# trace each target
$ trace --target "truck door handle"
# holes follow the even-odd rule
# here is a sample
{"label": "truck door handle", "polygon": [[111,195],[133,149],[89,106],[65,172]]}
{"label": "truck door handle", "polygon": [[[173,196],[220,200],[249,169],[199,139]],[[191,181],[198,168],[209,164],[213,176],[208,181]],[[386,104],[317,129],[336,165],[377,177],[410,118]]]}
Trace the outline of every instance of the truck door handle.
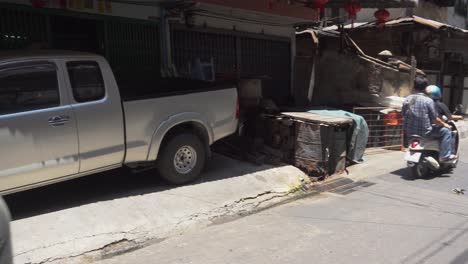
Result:
{"label": "truck door handle", "polygon": [[53,127],[62,126],[69,122],[70,118],[69,116],[53,116],[48,119],[48,124]]}

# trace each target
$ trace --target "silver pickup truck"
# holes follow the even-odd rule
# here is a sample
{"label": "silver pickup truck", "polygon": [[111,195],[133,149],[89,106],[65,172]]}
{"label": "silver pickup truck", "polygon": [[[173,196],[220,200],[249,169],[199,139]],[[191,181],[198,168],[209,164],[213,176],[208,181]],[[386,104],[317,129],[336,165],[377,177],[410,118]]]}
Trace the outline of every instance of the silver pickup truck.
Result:
{"label": "silver pickup truck", "polygon": [[[174,81],[174,88],[161,93],[149,83],[143,90],[139,87],[130,87],[120,92],[111,68],[106,60],[99,55],[69,52],[49,52],[28,54],[0,54],[0,194],[6,194],[125,166],[136,168],[156,167],[163,178],[174,184],[183,184],[194,180],[199,176],[210,153],[210,145],[236,131],[238,120],[237,91],[234,86],[219,86],[193,81],[195,88],[183,87],[192,84],[188,81]],[[129,95],[121,98],[124,93]]]}

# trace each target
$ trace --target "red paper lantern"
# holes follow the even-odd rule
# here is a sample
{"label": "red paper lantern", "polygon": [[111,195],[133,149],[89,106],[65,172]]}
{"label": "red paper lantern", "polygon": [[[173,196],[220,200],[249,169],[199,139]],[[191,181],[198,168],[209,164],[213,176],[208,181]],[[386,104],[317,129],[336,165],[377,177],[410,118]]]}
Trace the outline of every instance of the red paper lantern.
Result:
{"label": "red paper lantern", "polygon": [[374,15],[377,19],[377,25],[379,28],[383,28],[385,25],[386,20],[390,17],[390,12],[388,10],[384,9],[378,9],[374,14]]}
{"label": "red paper lantern", "polygon": [[321,14],[324,11],[325,7],[326,3],[327,4],[329,0],[315,0],[313,3],[313,9],[318,10]]}
{"label": "red paper lantern", "polygon": [[274,5],[273,0],[268,0],[268,7],[270,10],[273,9]]}
{"label": "red paper lantern", "polygon": [[358,19],[357,18],[357,14],[362,8],[361,4],[358,2],[356,2],[352,1],[354,2],[350,2],[345,6],[345,10],[346,10],[348,14],[348,18],[352,21],[352,27],[354,27],[354,20]]}
{"label": "red paper lantern", "polygon": [[311,6],[315,11],[318,14],[317,19],[320,20],[325,9],[325,5],[327,4],[329,0],[314,0]]}
{"label": "red paper lantern", "polygon": [[346,4],[345,9],[348,14],[348,18],[353,21],[357,19],[357,14],[362,8],[361,4],[358,2],[354,2],[354,1]]}
{"label": "red paper lantern", "polygon": [[46,0],[31,0],[31,3],[34,8],[41,8],[45,7],[46,3]]}
{"label": "red paper lantern", "polygon": [[67,0],[58,0],[58,6],[63,9],[66,9],[67,7]]}

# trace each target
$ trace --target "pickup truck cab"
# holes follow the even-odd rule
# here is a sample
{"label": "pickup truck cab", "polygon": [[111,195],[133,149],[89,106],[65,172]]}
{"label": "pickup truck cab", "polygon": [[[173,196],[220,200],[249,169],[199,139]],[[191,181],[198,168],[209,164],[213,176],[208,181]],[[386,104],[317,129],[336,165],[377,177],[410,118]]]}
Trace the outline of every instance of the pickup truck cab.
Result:
{"label": "pickup truck cab", "polygon": [[145,88],[128,85],[124,93],[129,95],[122,98],[111,68],[103,57],[85,53],[48,51],[40,53],[0,54],[0,194],[6,194],[125,166],[136,168],[157,167],[162,177],[173,184],[183,184],[194,180],[200,175],[210,151],[209,146],[220,139],[234,133],[237,128],[237,89],[233,86],[218,86],[214,84],[194,81],[194,88],[180,89],[182,85],[190,86],[192,82],[181,80],[167,81],[166,86],[174,83],[174,89],[159,94],[157,85],[146,84]]}

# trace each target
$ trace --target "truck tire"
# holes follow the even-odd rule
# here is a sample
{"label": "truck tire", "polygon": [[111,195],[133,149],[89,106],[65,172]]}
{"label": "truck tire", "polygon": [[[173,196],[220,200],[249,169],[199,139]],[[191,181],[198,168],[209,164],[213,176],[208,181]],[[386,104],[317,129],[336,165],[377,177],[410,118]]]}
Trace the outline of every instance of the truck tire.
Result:
{"label": "truck tire", "polygon": [[157,166],[160,174],[163,179],[172,184],[179,185],[185,184],[196,180],[200,175],[205,165],[206,159],[206,149],[201,139],[193,134],[186,133],[182,134],[179,134],[172,137],[163,145],[157,162]]}

